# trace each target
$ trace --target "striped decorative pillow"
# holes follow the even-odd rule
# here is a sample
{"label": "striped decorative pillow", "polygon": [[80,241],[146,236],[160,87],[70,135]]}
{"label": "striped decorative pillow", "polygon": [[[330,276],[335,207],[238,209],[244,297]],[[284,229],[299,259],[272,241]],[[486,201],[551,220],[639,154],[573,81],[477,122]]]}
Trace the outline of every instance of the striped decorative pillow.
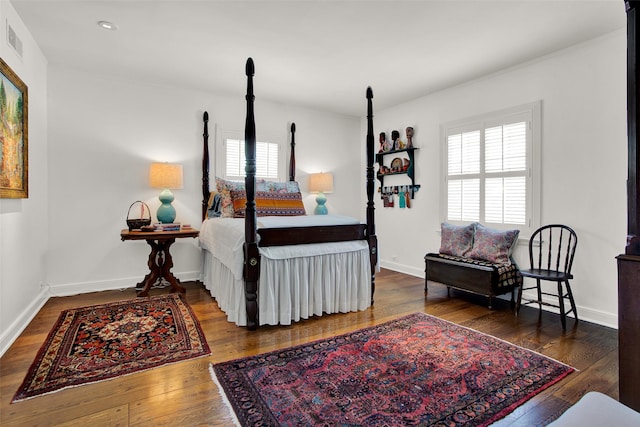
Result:
{"label": "striped decorative pillow", "polygon": [[[233,217],[235,216],[231,191],[236,191],[245,190],[245,185],[244,181],[230,181],[215,176],[216,188],[220,196],[220,207],[221,217]],[[271,181],[267,181],[263,179],[256,179],[256,192],[265,191],[283,193],[299,193],[300,191],[298,182],[292,181],[279,182]]]}
{"label": "striped decorative pillow", "polygon": [[[307,215],[302,201],[301,192],[293,193],[282,193],[270,191],[257,191],[255,200],[256,204],[256,216],[292,216]],[[246,213],[246,191],[242,190],[232,190],[231,195],[234,213],[234,217],[239,218],[245,217]]]}

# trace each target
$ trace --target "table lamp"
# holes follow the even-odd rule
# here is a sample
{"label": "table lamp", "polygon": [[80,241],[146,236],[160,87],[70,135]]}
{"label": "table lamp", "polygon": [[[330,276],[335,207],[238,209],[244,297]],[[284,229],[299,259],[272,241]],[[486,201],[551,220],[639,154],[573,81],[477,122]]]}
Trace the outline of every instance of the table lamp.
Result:
{"label": "table lamp", "polygon": [[328,211],[325,205],[326,201],[326,197],[324,193],[329,193],[333,192],[333,175],[329,173],[315,173],[309,175],[309,191],[312,193],[317,193],[316,199],[317,205],[314,211],[315,215],[326,215]]}
{"label": "table lamp", "polygon": [[176,211],[171,203],[174,199],[171,189],[183,189],[183,169],[181,164],[159,163],[152,163],[149,170],[149,182],[151,187],[164,189],[159,196],[161,204],[157,211],[157,218],[160,223],[174,223],[176,216]]}

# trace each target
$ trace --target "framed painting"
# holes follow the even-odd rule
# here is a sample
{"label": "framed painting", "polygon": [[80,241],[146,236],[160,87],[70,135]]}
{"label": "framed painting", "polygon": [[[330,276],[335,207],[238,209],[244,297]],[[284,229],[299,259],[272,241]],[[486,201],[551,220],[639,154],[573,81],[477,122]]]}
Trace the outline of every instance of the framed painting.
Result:
{"label": "framed painting", "polygon": [[0,145],[0,198],[28,198],[28,89],[24,83],[0,57],[0,116],[1,122]]}

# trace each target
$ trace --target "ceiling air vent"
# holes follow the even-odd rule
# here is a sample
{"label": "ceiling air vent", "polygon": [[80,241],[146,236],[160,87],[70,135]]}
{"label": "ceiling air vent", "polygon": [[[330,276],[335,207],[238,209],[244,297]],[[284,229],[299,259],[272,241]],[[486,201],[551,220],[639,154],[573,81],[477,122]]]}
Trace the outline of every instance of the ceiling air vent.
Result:
{"label": "ceiling air vent", "polygon": [[13,28],[9,25],[8,20],[6,25],[7,31],[7,41],[10,46],[16,51],[20,58],[22,58],[23,52],[23,47],[21,39],[17,35]]}

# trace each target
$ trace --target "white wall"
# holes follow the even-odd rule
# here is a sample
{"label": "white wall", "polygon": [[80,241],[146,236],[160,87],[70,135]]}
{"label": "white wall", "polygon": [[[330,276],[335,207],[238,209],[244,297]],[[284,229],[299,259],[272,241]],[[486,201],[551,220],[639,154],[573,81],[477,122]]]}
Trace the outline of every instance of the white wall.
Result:
{"label": "white wall", "polygon": [[[111,78],[48,64],[8,1],[0,3],[1,34],[6,34],[6,18],[19,33],[26,51],[22,61],[2,41],[0,54],[29,87],[29,112],[30,198],[21,200],[0,199],[0,355],[5,351],[49,296],[134,286],[146,273],[147,246],[141,242],[121,242],[119,238],[129,205],[136,200],[146,201],[155,212],[158,191],[147,186],[147,168],[151,161],[174,161],[184,163],[185,189],[175,191],[178,222],[200,223],[200,168],[203,110],[210,111],[210,145],[215,144],[216,129],[243,130],[245,99]],[[618,32],[522,66],[379,112],[374,109],[376,133],[413,126],[418,149],[416,179],[423,186],[409,209],[383,209],[378,198],[375,205],[382,266],[420,276],[424,274],[423,254],[439,248],[441,156],[440,125],[450,121],[543,99],[542,193],[541,222],[565,222],[576,229],[580,239],[575,268],[574,288],[581,318],[616,327],[617,323],[617,278],[615,256],[623,251],[626,233],[626,104],[625,33]],[[328,195],[327,207],[333,213],[364,217],[364,132],[359,119],[261,101],[260,67],[256,63],[256,110],[258,135],[279,136],[288,142],[290,121],[297,122],[297,177],[305,191],[308,172],[327,171],[335,173],[335,193]],[[176,274],[182,281],[198,277],[200,259],[196,241],[182,240],[173,247]],[[311,195],[304,196],[309,211],[316,205]],[[244,85],[243,64],[238,64],[240,84]],[[522,262],[523,248],[518,248],[517,259]]]}
{"label": "white wall", "polygon": [[[615,257],[624,251],[626,235],[626,181],[627,151],[626,128],[626,32],[618,31],[605,36],[509,70],[455,87],[382,111],[374,111],[375,133],[415,126],[414,145],[420,148],[417,152],[416,183],[422,186],[413,201],[412,209],[382,208],[382,201],[376,200],[376,219],[382,266],[418,276],[424,276],[424,253],[438,250],[440,242],[439,230],[442,219],[441,194],[442,171],[440,166],[443,144],[440,128],[442,124],[542,99],[542,142],[541,223],[566,223],[577,231],[579,241],[574,268],[573,288],[580,318],[617,328],[617,273]],[[515,257],[520,264],[527,265],[527,248],[520,244]]]}
{"label": "white wall", "polygon": [[[135,199],[147,202],[155,216],[159,191],[148,186],[148,167],[151,161],[181,162],[184,166],[184,189],[174,191],[177,221],[198,226],[200,219],[201,193],[202,115],[206,109],[209,113],[210,150],[213,155],[216,130],[239,130],[243,136],[245,116],[244,96],[232,97],[151,85],[144,82],[120,80],[51,65],[49,75],[49,155],[50,223],[46,278],[53,295],[132,287],[147,273],[148,246],[142,241],[121,242],[119,234],[124,227],[128,208]],[[359,119],[260,101],[260,88],[269,83],[260,79],[258,62],[255,80],[257,135],[279,138],[288,143],[290,122],[296,122],[297,178],[306,191],[308,173],[324,170],[335,173],[335,193],[328,195],[327,205],[330,211],[347,215],[358,215],[358,200],[350,196],[361,191],[353,167],[359,157]],[[172,247],[175,274],[181,281],[199,278],[200,252],[195,239],[180,239]],[[238,64],[238,83],[245,86],[244,64]],[[305,195],[306,208],[312,212],[315,205],[314,197]]]}
{"label": "white wall", "polygon": [[[0,356],[4,352],[39,309],[46,300],[46,291],[39,286],[46,278],[45,258],[48,247],[47,230],[48,205],[47,184],[47,116],[46,103],[47,81],[46,77],[47,61],[9,2],[0,1],[0,56],[28,87],[28,115],[29,197],[25,199],[0,199]],[[23,43],[23,58],[19,57],[6,41],[7,21]]]}

